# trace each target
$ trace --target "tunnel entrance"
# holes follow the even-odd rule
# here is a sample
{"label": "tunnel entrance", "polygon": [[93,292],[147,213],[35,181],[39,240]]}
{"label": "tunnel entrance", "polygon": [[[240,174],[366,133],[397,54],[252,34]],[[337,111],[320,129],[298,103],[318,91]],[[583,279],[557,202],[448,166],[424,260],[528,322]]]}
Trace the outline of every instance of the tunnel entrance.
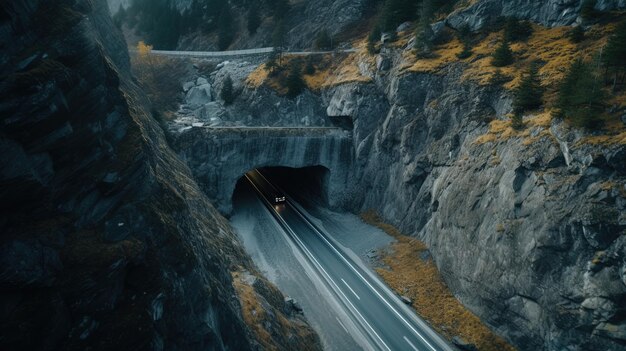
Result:
{"label": "tunnel entrance", "polygon": [[[293,199],[304,205],[328,206],[328,183],[330,172],[326,167],[320,166],[312,166],[310,167],[297,168],[283,167],[263,167],[258,169],[270,182],[282,190]],[[251,197],[256,196],[245,176],[242,176],[237,183],[232,197],[233,205],[235,210],[244,203],[250,201]]]}

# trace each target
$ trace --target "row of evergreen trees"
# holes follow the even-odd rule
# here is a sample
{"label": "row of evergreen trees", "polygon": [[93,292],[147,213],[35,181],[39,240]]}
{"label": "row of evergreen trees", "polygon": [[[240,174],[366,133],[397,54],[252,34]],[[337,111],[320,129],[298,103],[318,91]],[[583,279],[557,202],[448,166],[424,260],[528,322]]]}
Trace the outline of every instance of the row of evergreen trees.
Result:
{"label": "row of evergreen trees", "polygon": [[[619,25],[603,50],[597,57],[592,60],[577,59],[567,70],[565,77],[559,85],[557,98],[555,104],[556,109],[554,115],[570,121],[573,125],[592,129],[601,126],[610,93],[624,88],[626,84],[626,21]],[[543,104],[544,89],[541,85],[538,73],[539,65],[534,62],[523,75],[519,86],[515,89],[513,105],[514,115],[512,123],[515,128],[523,128],[522,115],[525,111],[536,109]]]}
{"label": "row of evergreen trees", "polygon": [[[125,23],[132,29],[145,37],[146,41],[156,49],[175,49],[181,36],[187,33],[199,30],[206,34],[213,33],[218,33],[218,49],[225,50],[231,44],[239,27],[237,21],[238,17],[245,18],[248,32],[254,35],[261,24],[264,17],[272,16],[275,22],[279,28],[289,9],[289,0],[193,0],[190,7],[186,10],[182,11],[176,8],[173,0],[133,0],[129,8],[125,9],[121,6],[114,18],[115,23],[120,26]],[[235,16],[240,12],[246,16]]]}

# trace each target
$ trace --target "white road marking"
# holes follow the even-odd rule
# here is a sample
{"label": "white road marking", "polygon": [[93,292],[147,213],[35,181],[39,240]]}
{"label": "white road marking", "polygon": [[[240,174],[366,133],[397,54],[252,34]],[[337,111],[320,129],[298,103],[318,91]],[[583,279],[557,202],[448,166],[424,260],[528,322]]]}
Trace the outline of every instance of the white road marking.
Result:
{"label": "white road marking", "polygon": [[[338,292],[343,296],[344,300],[349,304],[352,309],[375,336],[385,348],[387,351],[392,351],[369,323],[350,301],[326,271],[309,250],[303,242],[299,239],[295,233],[278,212],[265,197],[260,189],[254,183],[247,174],[245,176],[260,195],[263,201],[275,212],[277,217],[287,231],[291,232],[291,236],[296,242],[305,252],[306,255],[309,256],[313,263],[323,274],[327,280],[334,288]],[[263,175],[256,171],[267,181]]]}
{"label": "white road marking", "polygon": [[419,351],[419,349],[405,336],[403,337],[406,342],[416,351]]}
{"label": "white road marking", "polygon": [[290,206],[297,212],[299,216],[305,220],[320,237],[321,239],[325,241],[338,256],[343,260],[382,301],[389,307],[391,311],[399,317],[401,321],[411,329],[431,350],[436,351],[436,350],[406,319],[384,298],[361,274],[339,251],[339,250],[334,247],[314,225],[312,225],[311,221],[307,218],[292,204],[287,204]]}
{"label": "white road marking", "polygon": [[344,325],[339,319],[338,317],[335,317],[337,321],[346,332],[346,333],[350,334],[348,330]]}
{"label": "white road marking", "polygon": [[359,301],[360,299],[360,298],[352,288],[347,284],[343,278],[341,278],[342,281],[348,288],[357,298]]}

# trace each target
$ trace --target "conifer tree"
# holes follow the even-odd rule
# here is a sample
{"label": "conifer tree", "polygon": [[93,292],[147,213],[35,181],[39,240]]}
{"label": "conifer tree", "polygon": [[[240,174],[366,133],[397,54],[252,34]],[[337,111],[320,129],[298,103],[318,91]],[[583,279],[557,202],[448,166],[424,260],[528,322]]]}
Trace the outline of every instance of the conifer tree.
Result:
{"label": "conifer tree", "polygon": [[626,20],[618,26],[613,34],[610,38],[603,52],[602,61],[606,68],[607,73],[611,74],[612,85],[614,90],[616,89],[618,84],[623,84],[626,79]]}
{"label": "conifer tree", "polygon": [[297,96],[302,93],[306,86],[306,84],[302,76],[301,68],[299,64],[292,64],[289,73],[287,77],[286,84],[287,90],[288,88],[287,96],[291,98],[295,98]]}
{"label": "conifer tree", "polygon": [[502,67],[507,66],[513,63],[514,61],[513,53],[508,43],[505,39],[496,50],[493,55],[492,60],[492,65],[496,67]]}
{"label": "conifer tree", "polygon": [[543,94],[544,90],[541,84],[538,73],[538,64],[533,63],[523,75],[520,85],[515,89],[514,93],[513,106],[515,114],[520,114],[526,111],[538,108],[543,102]]}
{"label": "conifer tree", "polygon": [[511,117],[511,124],[512,128],[516,130],[520,130],[524,128],[524,124],[522,114],[520,113],[514,113]]}
{"label": "conifer tree", "polygon": [[433,45],[434,33],[431,27],[430,23],[434,14],[433,11],[433,0],[423,0],[419,8],[419,20],[416,32],[416,38],[414,46],[416,54],[419,57],[427,56],[431,53]]}
{"label": "conifer tree", "polygon": [[557,111],[555,115],[566,119],[576,126],[590,128],[594,128],[600,125],[602,115],[606,105],[606,95],[602,88],[602,81],[591,64],[579,59],[574,62],[570,67],[564,79],[560,84],[558,94],[556,105]]}
{"label": "conifer tree", "polygon": [[576,44],[582,42],[585,38],[585,32],[581,25],[575,27],[568,32],[568,37],[572,43]]}
{"label": "conifer tree", "polygon": [[229,74],[224,80],[224,81],[220,94],[220,96],[225,103],[225,105],[229,105],[233,103],[235,99],[235,95],[234,91],[233,82]]}
{"label": "conifer tree", "polygon": [[509,42],[522,41],[527,40],[531,36],[533,31],[532,27],[529,22],[525,21],[520,21],[515,17],[509,17],[506,21],[504,31],[504,40]]}

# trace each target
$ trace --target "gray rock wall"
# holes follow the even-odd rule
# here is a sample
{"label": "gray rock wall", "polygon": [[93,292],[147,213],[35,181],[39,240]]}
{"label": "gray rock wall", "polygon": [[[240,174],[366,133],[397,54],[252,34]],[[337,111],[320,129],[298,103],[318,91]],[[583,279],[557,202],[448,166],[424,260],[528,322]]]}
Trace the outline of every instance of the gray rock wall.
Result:
{"label": "gray rock wall", "polygon": [[[405,232],[419,237],[427,242],[446,281],[458,298],[497,331],[523,350],[623,350],[626,322],[622,314],[626,295],[624,231],[626,227],[624,146],[582,146],[577,143],[583,135],[555,122],[551,128],[530,126],[530,135],[537,136],[549,129],[550,135],[538,137],[529,143],[517,137],[481,144],[475,141],[487,131],[487,122],[494,118],[502,119],[511,109],[510,96],[498,89],[459,83],[462,66],[453,64],[441,75],[419,74],[394,75],[379,82],[378,91],[370,86],[347,85],[327,91],[328,112],[349,113],[355,121],[356,168],[354,172],[358,183],[356,212],[374,209]],[[368,90],[372,101],[361,95]],[[380,106],[389,106],[382,114]]]}
{"label": "gray rock wall", "polygon": [[193,128],[176,137],[175,147],[191,169],[195,177],[204,190],[214,202],[215,206],[223,213],[229,213],[232,209],[232,197],[237,181],[247,172],[256,168],[277,166],[297,168],[313,166],[324,166],[330,171],[327,183],[328,198],[331,206],[346,206],[346,202],[352,200],[352,182],[351,173],[354,155],[351,135],[344,131],[306,130],[301,132],[289,130],[278,131],[256,129],[224,130],[201,128]]}
{"label": "gray rock wall", "polygon": [[[512,0],[481,0],[473,3],[467,7],[456,10],[447,17],[446,23],[453,28],[459,28],[466,23],[472,30],[477,30],[494,23],[498,20],[500,16],[512,16],[521,19],[526,19],[550,27],[571,25],[575,23],[578,18],[580,7],[584,0]],[[623,0],[599,0],[596,4],[596,9],[603,11],[626,8],[626,2]]]}

